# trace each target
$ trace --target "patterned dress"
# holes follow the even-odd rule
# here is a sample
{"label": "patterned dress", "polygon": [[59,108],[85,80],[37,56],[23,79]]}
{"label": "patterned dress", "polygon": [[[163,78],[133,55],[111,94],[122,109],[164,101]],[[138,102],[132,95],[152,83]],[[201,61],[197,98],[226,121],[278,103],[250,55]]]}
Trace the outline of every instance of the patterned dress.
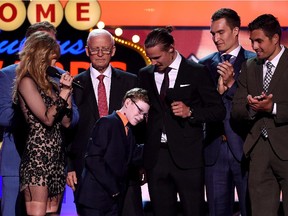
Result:
{"label": "patterned dress", "polygon": [[[48,196],[52,197],[64,191],[65,183],[65,161],[64,150],[62,145],[61,124],[60,120],[55,120],[54,124],[50,127],[43,124],[39,120],[29,109],[26,104],[27,111],[28,110],[26,114],[27,118],[26,120],[29,126],[28,135],[24,152],[21,160],[20,169],[20,189],[22,192],[25,188],[33,186],[48,186]],[[39,90],[41,96],[47,108],[51,107],[54,103],[51,97],[47,96],[42,90]]]}

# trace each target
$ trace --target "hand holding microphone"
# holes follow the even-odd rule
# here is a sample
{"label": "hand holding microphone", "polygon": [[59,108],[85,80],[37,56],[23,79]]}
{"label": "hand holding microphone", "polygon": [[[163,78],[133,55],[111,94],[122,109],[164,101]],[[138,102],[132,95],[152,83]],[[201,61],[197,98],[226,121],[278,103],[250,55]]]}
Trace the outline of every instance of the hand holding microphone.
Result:
{"label": "hand holding microphone", "polygon": [[62,74],[60,80],[60,88],[63,88],[72,89],[72,87],[73,77],[69,75],[71,74],[68,72],[66,72]]}
{"label": "hand holding microphone", "polygon": [[[54,67],[50,66],[49,65],[46,71],[47,74],[52,77],[56,77],[61,79],[62,74]],[[78,82],[74,80],[73,79],[72,84],[73,86],[78,87],[83,89],[83,86]],[[69,75],[70,77],[70,74]]]}

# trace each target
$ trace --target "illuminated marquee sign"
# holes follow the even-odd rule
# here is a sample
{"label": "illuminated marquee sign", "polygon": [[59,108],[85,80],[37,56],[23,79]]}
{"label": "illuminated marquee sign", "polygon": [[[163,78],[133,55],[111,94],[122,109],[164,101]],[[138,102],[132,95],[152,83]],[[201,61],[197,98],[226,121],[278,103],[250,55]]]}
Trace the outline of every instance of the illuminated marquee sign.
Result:
{"label": "illuminated marquee sign", "polygon": [[27,13],[27,17],[31,25],[32,24],[42,21],[46,20],[50,22],[56,27],[60,24],[63,18],[65,12],[65,17],[68,23],[74,28],[80,30],[86,30],[91,28],[95,26],[99,20],[101,15],[101,11],[100,6],[97,0],[86,0],[62,1],[53,0],[47,1],[38,0],[34,0],[29,3],[26,14],[26,9],[24,2],[20,1],[0,1],[0,29],[6,31],[11,31],[15,30],[21,26],[25,20]]}
{"label": "illuminated marquee sign", "polygon": [[[85,52],[85,42],[81,39],[77,39],[76,41],[66,40],[62,41],[58,41],[60,45],[61,49],[61,56],[58,63],[57,61],[57,66],[63,69],[69,70],[72,75],[77,75],[81,71],[86,70],[89,66],[90,62],[89,62]],[[117,49],[116,54],[114,60],[110,63],[115,67],[125,71],[130,70],[136,71],[132,68],[136,68],[132,64],[138,62],[139,66],[142,67],[150,63],[145,53],[144,49],[140,46],[129,41],[115,37],[115,40]],[[17,41],[17,39],[11,41],[5,40],[0,41],[0,54],[15,56],[17,56],[17,54],[21,49],[25,42],[25,38]],[[4,66],[4,61],[0,59],[0,69]],[[118,53],[123,51],[126,47],[125,55],[121,54],[117,57]],[[14,62],[9,63],[14,63],[18,61],[18,57]],[[123,60],[123,56],[125,57]]]}
{"label": "illuminated marquee sign", "polygon": [[[18,37],[24,33],[29,25],[42,21],[48,21],[58,28],[57,33],[58,41],[61,47],[61,56],[57,65],[62,68],[70,71],[73,76],[88,68],[90,63],[85,51],[85,41],[89,31],[85,31],[94,27],[100,19],[101,11],[100,6],[97,0],[77,0],[69,1],[65,0],[61,1],[54,0],[44,1],[37,0],[29,1],[19,1],[0,1],[0,32],[1,36],[0,45],[0,68],[1,68],[18,61],[17,54],[26,40]],[[147,61],[144,52],[140,46],[128,41],[116,41],[117,52],[110,63],[115,67],[132,72],[137,72],[138,68],[146,65]],[[79,31],[74,35],[75,29],[84,31]]]}

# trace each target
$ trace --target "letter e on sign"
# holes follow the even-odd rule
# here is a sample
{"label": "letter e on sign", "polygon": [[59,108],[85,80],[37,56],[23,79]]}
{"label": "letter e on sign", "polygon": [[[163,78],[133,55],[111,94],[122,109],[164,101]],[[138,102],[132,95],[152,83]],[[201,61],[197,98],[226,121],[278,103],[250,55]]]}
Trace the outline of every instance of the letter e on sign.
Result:
{"label": "letter e on sign", "polygon": [[70,1],[66,4],[65,11],[65,17],[68,23],[74,28],[80,30],[87,30],[95,26],[99,20],[101,13],[101,9],[99,4],[97,0],[73,0],[75,1]]}

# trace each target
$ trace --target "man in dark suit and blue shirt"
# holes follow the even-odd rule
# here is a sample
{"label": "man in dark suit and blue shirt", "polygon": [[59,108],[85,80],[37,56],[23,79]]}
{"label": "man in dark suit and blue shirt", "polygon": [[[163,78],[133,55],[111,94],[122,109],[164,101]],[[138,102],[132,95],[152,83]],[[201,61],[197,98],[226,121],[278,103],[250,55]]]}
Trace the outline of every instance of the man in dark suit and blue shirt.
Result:
{"label": "man in dark suit and blue shirt", "polygon": [[152,64],[140,70],[139,75],[140,87],[148,90],[151,106],[148,117],[147,134],[147,139],[144,146],[144,168],[146,169],[150,198],[152,203],[154,216],[173,216],[177,215],[177,193],[179,193],[182,212],[184,216],[204,215],[204,190],[203,143],[203,130],[202,126],[203,122],[218,121],[223,120],[225,116],[225,108],[218,93],[215,88],[212,80],[204,66],[187,60],[176,51],[174,44],[174,39],[170,32],[172,31],[171,27],[155,29],[149,33],[145,41],[145,49],[147,56],[151,59]]}
{"label": "man in dark suit and blue shirt", "polygon": [[134,88],[127,92],[123,99],[122,108],[105,117],[100,118],[95,125],[92,131],[88,146],[87,152],[85,156],[85,166],[83,174],[83,179],[76,193],[76,201],[78,205],[78,211],[81,216],[116,216],[121,215],[122,206],[127,187],[128,169],[129,163],[136,162],[142,159],[141,148],[137,149],[134,137],[129,127],[134,126],[146,118],[150,106],[147,91],[139,88]]}
{"label": "man in dark suit and blue shirt", "polygon": [[282,31],[277,18],[270,14],[263,14],[258,17],[248,25],[252,47],[257,54],[256,58],[249,59],[246,63],[242,65],[241,73],[238,80],[238,87],[233,100],[232,113],[232,117],[239,120],[247,120],[250,124],[250,130],[244,144],[244,153],[249,159],[249,174],[248,185],[252,211],[252,216],[276,216],[280,202],[280,192],[282,189],[283,206],[285,215],[288,215],[288,140],[288,99],[287,95],[288,89],[288,49],[281,44],[281,35]]}
{"label": "man in dark suit and blue shirt", "polygon": [[226,8],[218,9],[212,16],[210,30],[212,39],[218,51],[200,59],[199,63],[204,64],[209,70],[210,74],[214,81],[215,87],[222,96],[222,99],[226,108],[226,116],[224,121],[215,122],[206,124],[205,133],[206,134],[204,151],[205,161],[205,180],[207,199],[209,210],[209,216],[232,216],[235,198],[235,186],[236,186],[241,214],[243,216],[247,215],[247,172],[245,168],[245,160],[243,152],[243,145],[247,132],[247,126],[236,124],[230,119],[230,114],[232,106],[232,100],[236,90],[237,85],[236,81],[240,73],[242,63],[248,59],[255,56],[255,53],[245,50],[239,45],[240,18],[234,10]]}

